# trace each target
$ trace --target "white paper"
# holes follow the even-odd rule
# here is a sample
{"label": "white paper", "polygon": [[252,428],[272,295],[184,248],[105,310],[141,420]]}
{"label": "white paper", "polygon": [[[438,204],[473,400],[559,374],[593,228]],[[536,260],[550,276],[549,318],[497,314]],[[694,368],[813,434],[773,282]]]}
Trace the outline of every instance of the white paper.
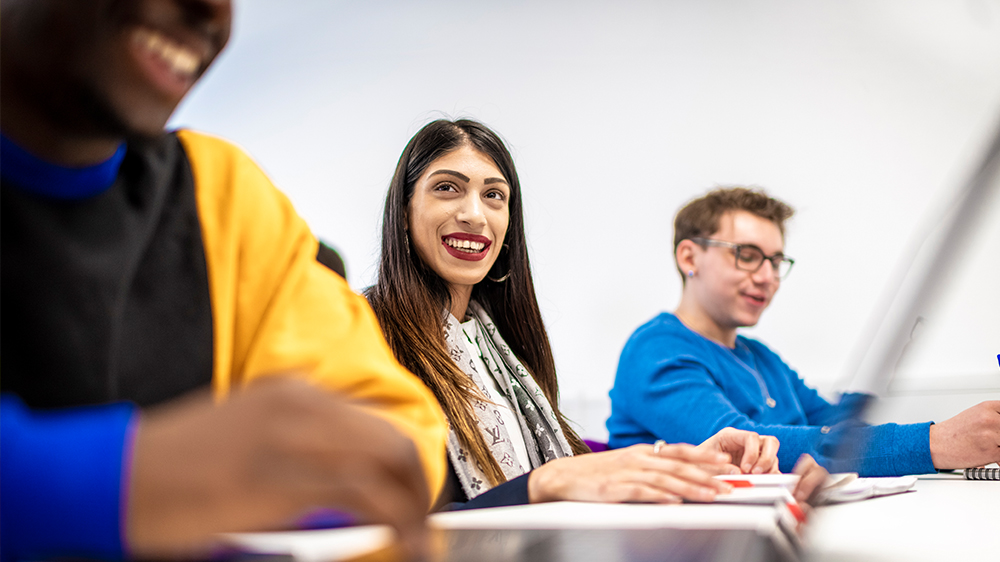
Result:
{"label": "white paper", "polygon": [[913,489],[917,481],[916,476],[904,476],[900,477],[880,478],[859,478],[847,484],[821,492],[820,500],[824,503],[838,503],[861,500],[870,498],[907,492]]}
{"label": "white paper", "polygon": [[764,533],[770,533],[777,528],[778,512],[771,506],[703,504],[616,504],[577,502],[550,502],[550,503],[439,513],[429,517],[430,526],[443,529],[640,529],[663,528],[694,529],[752,529]]}
{"label": "white paper", "polygon": [[261,533],[236,533],[223,535],[221,540],[248,552],[271,554],[290,554],[297,560],[303,562],[323,562],[354,558],[391,546],[396,535],[390,527],[382,525],[371,525],[336,529]]}
{"label": "white paper", "polygon": [[762,486],[780,486],[792,488],[798,483],[800,476],[796,474],[740,474],[736,475],[718,475],[713,478],[725,481],[740,481],[752,483],[755,487]]}

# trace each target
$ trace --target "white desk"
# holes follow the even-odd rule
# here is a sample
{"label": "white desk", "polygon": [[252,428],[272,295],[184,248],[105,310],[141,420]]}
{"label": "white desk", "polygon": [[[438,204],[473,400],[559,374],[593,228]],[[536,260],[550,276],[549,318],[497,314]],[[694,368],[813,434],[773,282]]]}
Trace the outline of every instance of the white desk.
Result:
{"label": "white desk", "polygon": [[[429,526],[436,531],[438,548],[431,560],[450,562],[474,559],[480,562],[542,562],[563,561],[624,562],[657,560],[708,561],[727,561],[796,560],[796,546],[787,534],[779,511],[769,506],[709,504],[691,505],[612,504],[575,502],[555,502],[543,504],[473,510],[436,514],[429,519]],[[337,530],[239,534],[229,535],[228,541],[252,552],[291,555],[297,562],[328,562],[336,560],[370,560],[362,555],[390,547],[393,534],[384,525]]]}
{"label": "white desk", "polygon": [[968,481],[959,475],[928,475],[920,477],[913,492],[844,504],[822,507],[814,512],[806,533],[806,558],[807,562],[886,561],[960,561],[983,562],[1000,560],[1000,482]]}
{"label": "white desk", "polygon": [[[919,479],[913,492],[818,508],[812,514],[804,538],[804,561],[809,562],[969,561],[974,562],[1000,561],[1000,482],[966,481],[961,475],[927,475]],[[625,528],[627,533],[662,531],[667,544],[685,530],[730,529],[735,533],[773,534],[775,522],[773,510],[767,507],[712,505],[657,506],[556,503],[434,515],[430,524],[437,529],[466,530],[471,541],[477,529],[511,530],[514,542],[525,541],[526,534],[514,536],[517,529],[557,529],[567,534]],[[356,529],[233,536],[238,544],[258,552],[291,553],[302,562],[316,562],[348,559],[389,545],[392,533],[385,527],[365,527]],[[618,544],[622,537],[610,537],[611,546],[572,556],[573,560],[654,560],[642,553],[637,557]],[[507,553],[495,539],[483,541],[487,550],[479,554],[478,560],[546,560],[545,555]]]}

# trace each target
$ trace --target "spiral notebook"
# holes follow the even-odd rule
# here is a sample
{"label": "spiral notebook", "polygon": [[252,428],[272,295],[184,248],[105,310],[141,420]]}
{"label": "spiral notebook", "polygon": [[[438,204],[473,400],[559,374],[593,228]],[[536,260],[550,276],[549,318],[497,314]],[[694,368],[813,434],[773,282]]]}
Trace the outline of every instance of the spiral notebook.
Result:
{"label": "spiral notebook", "polygon": [[967,480],[983,480],[1000,481],[1000,468],[968,468],[964,470],[964,475]]}

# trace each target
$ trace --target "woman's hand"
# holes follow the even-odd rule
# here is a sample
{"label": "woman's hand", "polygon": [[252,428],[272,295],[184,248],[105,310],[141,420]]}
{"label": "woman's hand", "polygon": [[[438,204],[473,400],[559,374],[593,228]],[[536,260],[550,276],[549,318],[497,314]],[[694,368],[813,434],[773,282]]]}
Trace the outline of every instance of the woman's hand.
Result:
{"label": "woman's hand", "polygon": [[532,471],[528,481],[529,500],[533,503],[561,500],[621,502],[677,503],[684,499],[699,501],[712,501],[718,493],[728,493],[732,488],[730,484],[712,478],[713,474],[729,473],[730,455],[708,448],[698,448],[686,444],[653,446],[643,444],[612,451],[593,453],[553,460]]}
{"label": "woman's hand", "polygon": [[779,447],[779,442],[777,438],[772,436],[764,436],[753,432],[731,428],[725,428],[696,447],[701,450],[712,451],[726,454],[730,456],[732,465],[737,469],[718,473],[725,474],[739,471],[746,474],[779,473],[777,454]]}

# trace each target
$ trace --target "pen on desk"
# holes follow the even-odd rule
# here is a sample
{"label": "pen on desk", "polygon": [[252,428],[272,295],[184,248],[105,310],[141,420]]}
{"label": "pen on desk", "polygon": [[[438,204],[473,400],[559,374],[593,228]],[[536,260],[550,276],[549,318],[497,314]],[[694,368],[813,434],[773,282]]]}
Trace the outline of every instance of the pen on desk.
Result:
{"label": "pen on desk", "polygon": [[786,489],[787,497],[785,500],[785,505],[799,523],[805,523],[807,518],[805,512],[794,497],[794,495]]}

